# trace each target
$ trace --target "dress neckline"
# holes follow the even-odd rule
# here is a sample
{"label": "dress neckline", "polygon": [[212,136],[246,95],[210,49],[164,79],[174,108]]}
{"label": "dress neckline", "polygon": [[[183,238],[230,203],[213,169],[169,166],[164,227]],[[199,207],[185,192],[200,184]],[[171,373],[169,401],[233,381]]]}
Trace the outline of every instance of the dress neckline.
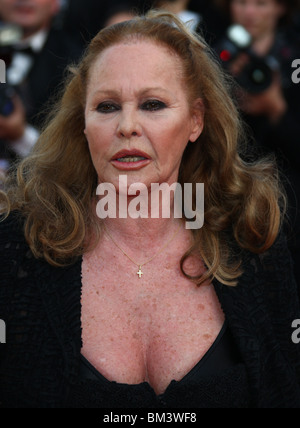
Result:
{"label": "dress neckline", "polygon": [[[217,372],[239,363],[240,359],[239,353],[234,345],[230,330],[228,327],[227,321],[225,321],[221,330],[215,341],[206,353],[196,365],[179,381],[172,380],[164,392],[158,396],[160,397],[164,396],[171,387],[189,382],[194,378],[213,375]],[[81,354],[80,356],[81,360],[80,375],[81,380],[88,380],[95,381],[106,386],[111,385],[121,385],[133,388],[140,387],[144,387],[151,391],[156,395],[157,395],[151,385],[146,381],[139,384],[122,384],[115,381],[110,381],[103,375]]]}

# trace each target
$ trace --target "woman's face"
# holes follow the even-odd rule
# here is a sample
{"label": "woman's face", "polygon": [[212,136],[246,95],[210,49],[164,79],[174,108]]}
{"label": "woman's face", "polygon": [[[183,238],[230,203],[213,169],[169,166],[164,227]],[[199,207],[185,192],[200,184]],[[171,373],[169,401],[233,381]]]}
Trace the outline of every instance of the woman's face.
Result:
{"label": "woman's face", "polygon": [[132,41],[115,45],[103,52],[96,61],[91,70],[87,93],[85,116],[86,126],[85,131],[93,163],[99,178],[99,183],[112,183],[118,191],[119,175],[127,175],[128,186],[135,183],[144,183],[149,190],[152,183],[166,183],[171,184],[177,181],[182,157],[188,142],[195,142],[203,130],[203,113],[202,102],[198,99],[191,107],[184,84],[181,60],[166,48],[149,41]]}
{"label": "woman's face", "polygon": [[273,33],[275,31],[279,21],[285,12],[285,7],[276,0],[231,0],[231,16],[234,23],[244,26],[254,39],[257,39],[269,33]]}
{"label": "woman's face", "polygon": [[3,21],[15,24],[21,26],[26,36],[33,34],[38,31],[47,27],[50,26],[52,18],[59,12],[59,0],[0,0],[0,14]]}

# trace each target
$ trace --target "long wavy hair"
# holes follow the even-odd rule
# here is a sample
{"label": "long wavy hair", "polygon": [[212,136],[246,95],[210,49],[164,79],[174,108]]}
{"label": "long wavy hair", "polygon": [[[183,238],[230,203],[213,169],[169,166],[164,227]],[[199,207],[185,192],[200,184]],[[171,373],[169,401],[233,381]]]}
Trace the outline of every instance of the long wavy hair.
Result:
{"label": "long wavy hair", "polygon": [[[25,236],[35,257],[46,259],[51,265],[62,266],[70,263],[87,251],[87,238],[92,229],[94,235],[101,238],[101,224],[96,218],[94,205],[97,183],[97,175],[93,165],[84,133],[86,92],[91,68],[98,57],[107,48],[128,39],[146,39],[167,47],[181,58],[190,103],[201,97],[205,107],[205,125],[204,132],[195,144],[189,143],[183,157],[180,170],[179,183],[205,183],[205,223],[203,228],[194,232],[194,244],[182,258],[181,267],[183,273],[200,285],[207,280],[215,278],[227,285],[235,285],[241,273],[240,260],[233,256],[233,247],[248,250],[255,253],[262,253],[272,246],[278,234],[282,218],[280,206],[281,192],[275,165],[272,161],[246,162],[243,158],[240,142],[244,140],[243,128],[237,108],[231,97],[231,81],[223,72],[210,49],[201,37],[193,33],[175,16],[166,12],[152,11],[145,16],[104,29],[93,39],[78,66],[72,67],[62,95],[51,113],[32,154],[21,163],[9,179],[6,190],[1,196],[2,212],[8,215],[11,210],[20,211],[25,219]],[[201,255],[207,267],[207,272],[201,277],[191,278],[184,270],[184,261],[193,254]]]}

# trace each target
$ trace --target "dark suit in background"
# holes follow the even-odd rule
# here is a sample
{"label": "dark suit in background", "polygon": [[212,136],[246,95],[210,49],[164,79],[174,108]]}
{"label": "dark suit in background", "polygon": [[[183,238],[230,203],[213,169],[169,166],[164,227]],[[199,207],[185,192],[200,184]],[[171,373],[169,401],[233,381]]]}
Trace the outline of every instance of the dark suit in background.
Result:
{"label": "dark suit in background", "polygon": [[141,12],[145,12],[151,8],[152,0],[111,0],[108,2],[97,0],[69,0],[67,3],[65,8],[62,12],[62,18],[64,29],[67,33],[72,35],[72,38],[77,40],[78,43],[85,47],[94,36],[102,29],[109,18],[116,13],[127,11],[139,13]]}
{"label": "dark suit in background", "polygon": [[27,119],[29,123],[38,128],[44,119],[44,109],[58,91],[63,82],[67,66],[78,61],[82,53],[82,49],[80,45],[66,33],[63,29],[59,28],[53,27],[49,33],[45,44],[41,52],[34,57],[34,64],[27,78],[26,87],[27,96],[25,102],[27,114]]}

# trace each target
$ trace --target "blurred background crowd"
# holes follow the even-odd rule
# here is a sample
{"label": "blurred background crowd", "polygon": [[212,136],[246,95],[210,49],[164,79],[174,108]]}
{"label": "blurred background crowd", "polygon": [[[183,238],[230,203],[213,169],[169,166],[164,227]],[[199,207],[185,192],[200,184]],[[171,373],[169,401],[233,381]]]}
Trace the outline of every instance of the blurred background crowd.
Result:
{"label": "blurred background crowd", "polygon": [[136,14],[144,13],[153,7],[167,10],[177,14],[203,36],[214,50],[222,65],[238,84],[234,94],[248,128],[254,155],[269,154],[276,156],[289,199],[287,232],[292,253],[294,257],[296,278],[300,282],[300,85],[292,81],[292,62],[300,57],[300,0],[86,0],[0,0],[0,58],[5,60],[7,66],[6,83],[0,84],[0,170],[4,173],[15,160],[26,156],[37,141],[50,100],[55,96],[63,81],[67,64],[78,61],[89,41],[103,27],[131,18]]}

